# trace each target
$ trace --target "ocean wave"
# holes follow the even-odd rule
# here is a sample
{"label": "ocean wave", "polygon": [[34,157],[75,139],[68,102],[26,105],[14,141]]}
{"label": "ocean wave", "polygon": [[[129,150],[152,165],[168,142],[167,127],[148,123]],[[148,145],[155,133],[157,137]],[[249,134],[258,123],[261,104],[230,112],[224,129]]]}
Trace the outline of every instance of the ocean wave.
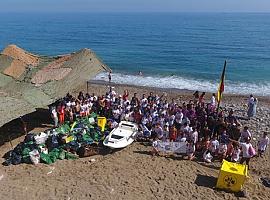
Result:
{"label": "ocean wave", "polygon": [[[164,76],[166,77],[158,76],[142,76],[126,74],[116,73],[112,73],[112,83],[140,86],[145,86],[163,88],[168,88],[188,90],[196,91],[194,90],[209,92],[217,92],[219,81],[214,81],[194,79],[177,76]],[[231,94],[244,94],[246,95],[251,94],[263,96],[270,96],[270,82],[261,83],[257,83],[235,82],[225,80],[225,89],[224,93]],[[101,73],[96,76],[94,80],[108,81],[108,73]]]}

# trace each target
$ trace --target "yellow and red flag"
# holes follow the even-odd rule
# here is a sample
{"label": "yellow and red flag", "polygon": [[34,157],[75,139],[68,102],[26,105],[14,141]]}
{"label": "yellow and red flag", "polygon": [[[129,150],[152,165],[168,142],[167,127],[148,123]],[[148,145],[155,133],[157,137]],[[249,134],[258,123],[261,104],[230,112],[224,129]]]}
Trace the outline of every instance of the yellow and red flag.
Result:
{"label": "yellow and red flag", "polygon": [[218,107],[219,107],[222,97],[222,93],[224,92],[225,86],[224,82],[225,78],[225,74],[226,66],[227,63],[225,59],[225,61],[223,71],[221,77],[220,83],[218,89],[217,99],[218,103]]}

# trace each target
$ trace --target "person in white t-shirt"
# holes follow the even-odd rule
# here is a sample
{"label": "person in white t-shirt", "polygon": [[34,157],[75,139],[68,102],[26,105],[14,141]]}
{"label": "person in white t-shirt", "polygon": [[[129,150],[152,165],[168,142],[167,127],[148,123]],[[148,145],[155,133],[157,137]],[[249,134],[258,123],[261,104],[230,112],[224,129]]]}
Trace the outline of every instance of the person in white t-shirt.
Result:
{"label": "person in white t-shirt", "polygon": [[203,155],[203,158],[204,162],[211,163],[213,158],[213,157],[210,150],[206,150]]}
{"label": "person in white t-shirt", "polygon": [[267,148],[269,144],[269,136],[268,138],[266,131],[260,139],[259,138],[258,145],[258,156],[262,157]]}
{"label": "person in white t-shirt", "polygon": [[153,130],[153,134],[160,140],[162,140],[163,136],[163,130],[159,123],[157,123],[154,128]]}
{"label": "person in white t-shirt", "polygon": [[240,155],[241,151],[238,144],[236,143],[234,143],[233,148],[232,154],[231,157],[231,161],[234,162],[238,162],[240,158]]}
{"label": "person in white t-shirt", "polygon": [[53,107],[51,111],[51,115],[54,122],[54,127],[57,127],[58,125],[58,117],[57,112],[55,107]]}
{"label": "person in white t-shirt", "polygon": [[118,122],[120,122],[120,115],[121,115],[120,111],[116,106],[112,111],[114,119]]}
{"label": "person in white t-shirt", "polygon": [[192,131],[192,127],[189,126],[188,123],[186,123],[180,128],[181,132],[186,133],[190,133]]}
{"label": "person in white t-shirt", "polygon": [[220,143],[218,149],[218,157],[221,161],[226,158],[226,154],[228,149],[227,145],[224,143]]}
{"label": "person in white t-shirt", "polygon": [[215,92],[214,94],[213,92],[211,99],[210,104],[212,108],[215,108],[216,104]]}
{"label": "person in white t-shirt", "polygon": [[148,104],[148,101],[146,97],[145,98],[145,94],[144,93],[141,100],[141,104],[142,108],[146,108]]}
{"label": "person in white t-shirt", "polygon": [[193,130],[190,135],[190,139],[194,142],[195,146],[198,141],[199,135],[198,137],[198,132],[195,126],[193,129]]}
{"label": "person in white t-shirt", "polygon": [[245,142],[247,138],[252,138],[252,135],[248,129],[248,128],[246,125],[241,133],[240,140],[240,142]]}
{"label": "person in white t-shirt", "polygon": [[175,116],[175,122],[179,124],[181,124],[183,119],[183,113],[181,112],[177,112]]}
{"label": "person in white t-shirt", "polygon": [[173,126],[174,125],[175,115],[170,115],[168,118],[169,126]]}
{"label": "person in white t-shirt", "polygon": [[245,142],[241,143],[241,142],[239,143],[242,151],[243,155],[240,161],[240,164],[243,164],[245,161],[246,165],[248,165],[248,170],[249,168],[249,166],[250,160],[253,155],[251,155],[251,149],[253,149],[252,144],[250,142],[251,138],[249,137],[247,138],[245,138]]}
{"label": "person in white t-shirt", "polygon": [[210,148],[209,148],[212,154],[213,155],[215,155],[219,152],[217,152],[219,148],[219,141],[218,141],[216,136],[214,136],[214,137],[210,142]]}

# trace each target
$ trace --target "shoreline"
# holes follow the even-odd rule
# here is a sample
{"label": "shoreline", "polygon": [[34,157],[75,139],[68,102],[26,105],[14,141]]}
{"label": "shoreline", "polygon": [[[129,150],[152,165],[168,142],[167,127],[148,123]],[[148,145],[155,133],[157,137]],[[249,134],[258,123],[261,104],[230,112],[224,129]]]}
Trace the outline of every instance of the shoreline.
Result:
{"label": "shoreline", "polygon": [[[156,87],[165,89],[188,90],[200,91],[210,93],[217,92],[218,87],[220,79],[211,80],[198,78],[194,78],[182,76],[173,75],[169,76],[155,75],[156,74],[148,75],[131,74],[127,73],[116,72],[111,74],[112,78],[112,83],[116,84],[133,85],[137,82],[137,86]],[[257,83],[247,81],[241,82],[234,80],[235,81],[229,80],[225,80],[225,93],[233,95],[248,95],[252,94],[256,96],[270,97],[270,83],[266,82],[255,82]],[[104,73],[98,73],[92,81],[97,81],[103,83],[108,83],[108,74]]]}
{"label": "shoreline", "polygon": [[[108,81],[100,80],[95,80],[94,79],[87,81],[88,89],[89,90],[90,90],[89,86],[98,85],[96,86],[108,87],[109,89],[109,86],[121,88],[131,88],[150,91],[152,90],[159,93],[161,92],[165,92],[168,94],[178,94],[184,96],[191,96],[193,99],[193,94],[195,91],[190,90],[186,89],[168,88],[153,87],[149,86],[144,86],[128,84],[115,83],[113,82],[109,83]],[[227,101],[229,100],[225,98],[234,99],[238,100],[237,101],[237,102],[242,101],[242,103],[247,103],[247,102],[249,95],[239,94],[233,94],[224,92],[223,95],[223,101]],[[270,100],[269,96],[255,95],[255,97],[259,99],[259,104],[264,104],[262,105],[270,106]],[[206,97],[209,98],[213,94],[210,92],[206,92]],[[200,93],[205,91],[199,91]],[[242,99],[240,101],[239,97],[240,98]]]}

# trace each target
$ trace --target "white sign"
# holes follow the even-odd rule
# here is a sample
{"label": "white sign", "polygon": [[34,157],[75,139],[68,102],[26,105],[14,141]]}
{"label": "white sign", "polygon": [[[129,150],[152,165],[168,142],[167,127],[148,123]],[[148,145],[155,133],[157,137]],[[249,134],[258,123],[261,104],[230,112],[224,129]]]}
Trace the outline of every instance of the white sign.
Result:
{"label": "white sign", "polygon": [[186,142],[166,142],[158,141],[157,144],[156,148],[159,152],[170,153],[176,153],[185,154],[186,152],[187,145]]}

